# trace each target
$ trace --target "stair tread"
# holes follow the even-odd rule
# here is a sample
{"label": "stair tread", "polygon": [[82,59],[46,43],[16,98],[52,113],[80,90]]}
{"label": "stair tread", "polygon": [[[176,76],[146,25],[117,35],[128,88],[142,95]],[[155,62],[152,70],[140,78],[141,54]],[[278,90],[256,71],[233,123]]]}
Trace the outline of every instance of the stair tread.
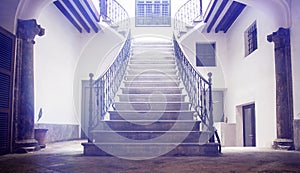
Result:
{"label": "stair tread", "polygon": [[156,87],[152,87],[147,86],[143,87],[122,87],[120,88],[131,89],[183,89],[183,87],[162,87],[160,86]]}
{"label": "stair tread", "polygon": [[141,133],[209,133],[211,132],[195,131],[185,130],[177,131],[179,130],[175,131],[171,130],[166,131],[158,130],[159,131],[153,130],[138,130],[134,131],[130,130],[93,130],[90,132],[99,133],[101,132],[106,133],[123,133],[121,132],[128,133],[138,133],[136,132]]}
{"label": "stair tread", "polygon": [[[188,110],[173,110],[175,111],[169,110],[164,110],[166,111],[162,110],[163,111],[157,110],[152,111],[154,110],[147,111],[149,110],[142,111],[138,111],[126,110],[112,110],[108,112],[113,112],[126,113],[124,112],[128,113],[126,112],[133,113],[131,112],[138,113],[146,113],[144,112],[151,113],[159,113],[163,112],[168,113],[177,113],[190,112],[194,112],[196,111]],[[174,103],[176,103],[175,101]]]}
{"label": "stair tread", "polygon": [[[110,142],[112,143],[108,142],[95,142],[92,144],[98,145],[96,144],[103,145],[107,145],[105,144],[110,145],[163,145],[161,146],[170,145],[177,145],[175,146],[182,145],[201,145],[205,144],[200,142],[198,143],[193,142],[189,143],[185,143],[175,142],[166,143],[162,143],[146,142],[148,143],[143,142],[139,142],[135,141],[136,142],[129,143],[123,142],[125,143]],[[207,144],[211,144],[209,143],[204,143]],[[219,145],[217,144],[213,143],[216,145]]]}
{"label": "stair tread", "polygon": [[129,121],[129,123],[134,122],[144,122],[148,123],[146,122],[159,123],[172,123],[176,122],[177,124],[177,122],[182,123],[197,123],[201,121],[189,120],[150,120],[144,119],[146,120],[108,120],[100,121],[106,123],[106,122],[110,123],[108,122],[124,122],[128,123]]}
{"label": "stair tread", "polygon": [[164,80],[164,82],[159,81],[155,81],[145,80],[147,81],[139,80],[127,80],[122,82],[128,83],[132,82],[141,83],[180,83],[180,80]]}

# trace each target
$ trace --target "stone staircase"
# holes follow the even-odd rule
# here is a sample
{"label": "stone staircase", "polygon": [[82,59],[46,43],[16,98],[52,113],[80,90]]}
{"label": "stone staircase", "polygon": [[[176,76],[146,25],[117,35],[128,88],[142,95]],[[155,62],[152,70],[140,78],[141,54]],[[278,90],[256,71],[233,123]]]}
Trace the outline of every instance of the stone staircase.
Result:
{"label": "stone staircase", "polygon": [[101,121],[99,126],[93,132],[93,143],[84,143],[84,155],[94,155],[105,156],[112,155],[117,157],[134,159],[137,158],[152,158],[160,156],[185,156],[218,155],[218,145],[207,143],[212,133],[205,131],[200,131],[200,122],[193,119],[194,111],[191,110],[189,102],[183,86],[178,75],[172,42],[161,41],[157,42],[151,41],[146,42],[136,42],[132,44],[131,56],[123,82],[114,102],[113,108],[109,113],[107,120]]}

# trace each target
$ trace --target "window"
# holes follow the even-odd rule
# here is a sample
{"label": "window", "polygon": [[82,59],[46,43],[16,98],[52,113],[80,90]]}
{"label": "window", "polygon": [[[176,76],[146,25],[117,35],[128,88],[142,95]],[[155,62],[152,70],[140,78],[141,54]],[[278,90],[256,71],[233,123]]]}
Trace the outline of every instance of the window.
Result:
{"label": "window", "polygon": [[257,39],[257,31],[256,20],[245,32],[245,56],[247,56],[257,49],[258,48]]}
{"label": "window", "polygon": [[216,44],[214,43],[196,43],[196,66],[204,67],[205,66],[210,67],[208,66],[212,67],[216,66],[216,62],[215,51]]}
{"label": "window", "polygon": [[136,0],[136,26],[171,26],[171,21],[170,4],[170,0]]}

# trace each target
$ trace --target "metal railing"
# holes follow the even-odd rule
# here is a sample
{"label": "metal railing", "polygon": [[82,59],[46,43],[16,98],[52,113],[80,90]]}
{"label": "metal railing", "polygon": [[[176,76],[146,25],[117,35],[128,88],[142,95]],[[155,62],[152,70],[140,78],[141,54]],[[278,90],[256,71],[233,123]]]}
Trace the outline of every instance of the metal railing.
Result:
{"label": "metal railing", "polygon": [[130,19],[128,14],[126,10],[115,0],[101,0],[100,3],[100,13],[104,21],[108,23],[113,27],[118,28],[123,31],[125,31],[129,29],[130,25]]}
{"label": "metal railing", "polygon": [[[214,135],[210,138],[209,142],[214,142],[215,135],[220,145],[220,140],[216,130],[213,125],[214,124],[213,115],[212,92],[212,73],[208,73],[208,80],[205,79],[199,72],[195,70],[195,68],[189,61],[186,57],[181,46],[179,44],[174,34],[173,36],[174,48],[179,74],[181,78],[189,97],[192,106],[195,110],[203,125],[207,127],[209,131],[211,131]],[[221,147],[219,144],[219,151],[221,151]]]}
{"label": "metal railing", "polygon": [[183,5],[182,5],[176,13],[174,19],[174,31],[176,31],[179,36],[182,32],[186,32],[187,31],[187,27],[191,27],[193,26],[195,21],[202,21],[203,16],[202,11],[202,0],[189,0]]}
{"label": "metal railing", "polygon": [[[125,42],[124,42],[118,55],[110,67],[106,70],[104,74],[100,76],[97,80],[93,81],[93,74],[90,74],[90,84],[89,117],[89,127],[88,132],[89,142],[91,142],[92,136],[91,131],[98,125],[100,121],[104,119],[104,117],[112,105],[114,99],[123,79],[128,63],[130,55],[131,43],[131,36],[130,31]],[[96,103],[96,110],[94,110],[94,106]]]}

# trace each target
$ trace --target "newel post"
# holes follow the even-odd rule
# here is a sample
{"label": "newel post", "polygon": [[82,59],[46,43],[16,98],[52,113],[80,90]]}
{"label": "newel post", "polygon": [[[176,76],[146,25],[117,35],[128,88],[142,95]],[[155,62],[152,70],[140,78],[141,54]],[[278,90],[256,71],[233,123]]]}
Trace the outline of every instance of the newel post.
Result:
{"label": "newel post", "polygon": [[90,143],[94,142],[91,140],[93,140],[91,130],[92,130],[92,126],[93,122],[92,123],[93,111],[93,92],[94,86],[93,88],[94,83],[93,76],[94,78],[94,74],[92,73],[90,73],[89,76],[90,77],[89,82],[90,91],[89,98],[89,119],[88,134],[88,142]]}
{"label": "newel post", "polygon": [[208,75],[209,89],[208,87],[209,95],[209,123],[208,121],[209,125],[208,123],[209,129],[209,131],[211,131],[213,135],[212,136],[209,140],[209,142],[213,143],[215,142],[214,137],[214,128],[213,124],[214,126],[213,110],[212,94],[212,73],[210,72],[206,75]]}

